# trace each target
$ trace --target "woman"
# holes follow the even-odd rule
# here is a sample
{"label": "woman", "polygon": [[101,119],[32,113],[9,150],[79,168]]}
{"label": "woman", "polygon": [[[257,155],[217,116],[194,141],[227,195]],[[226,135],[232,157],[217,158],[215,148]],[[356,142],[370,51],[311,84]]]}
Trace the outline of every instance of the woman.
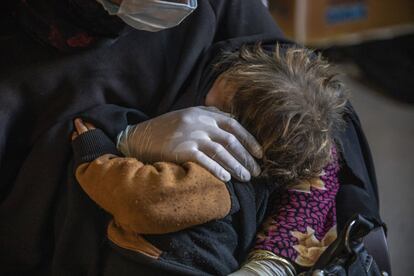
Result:
{"label": "woman", "polygon": [[[71,157],[68,141],[72,128],[72,119],[80,113],[105,131],[113,139],[128,124],[140,122],[175,109],[196,105],[200,102],[200,95],[209,88],[216,76],[209,66],[222,50],[233,50],[242,45],[262,40],[265,47],[283,39],[281,33],[259,1],[219,1],[209,0],[199,1],[197,9],[177,27],[155,33],[137,30],[125,25],[118,17],[108,15],[99,3],[92,0],[85,1],[75,0],[51,1],[23,1],[13,11],[14,16],[8,17],[5,26],[14,26],[16,30],[3,36],[1,45],[0,94],[1,128],[0,142],[1,168],[0,247],[4,274],[19,273],[43,273],[79,275],[105,273],[108,263],[118,276],[124,271],[133,272],[135,255],[119,248],[109,246],[105,241],[105,227],[108,220],[107,214],[95,205],[81,190],[71,177],[72,173],[68,167]],[[347,119],[348,127],[342,138],[346,164],[342,171],[342,189],[337,197],[339,226],[355,211],[378,217],[376,185],[368,149],[355,114],[351,112]],[[353,205],[346,204],[349,197],[354,199]],[[122,108],[113,105],[125,106],[133,109]]]}

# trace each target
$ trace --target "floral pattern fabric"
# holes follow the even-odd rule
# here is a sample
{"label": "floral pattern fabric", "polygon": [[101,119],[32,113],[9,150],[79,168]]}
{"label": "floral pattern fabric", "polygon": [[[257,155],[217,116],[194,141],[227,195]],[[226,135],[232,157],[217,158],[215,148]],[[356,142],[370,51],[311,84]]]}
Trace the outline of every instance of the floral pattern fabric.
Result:
{"label": "floral pattern fabric", "polygon": [[332,149],[332,155],[333,157],[331,163],[325,167],[320,177],[308,181],[304,181],[295,185],[275,198],[271,214],[265,221],[260,232],[258,233],[256,242],[255,249],[271,251],[277,255],[283,257],[292,262],[304,267],[309,267],[313,265],[322,253],[337,237],[336,226],[336,211],[335,200],[339,187],[338,174],[339,168],[338,155],[336,149]]}

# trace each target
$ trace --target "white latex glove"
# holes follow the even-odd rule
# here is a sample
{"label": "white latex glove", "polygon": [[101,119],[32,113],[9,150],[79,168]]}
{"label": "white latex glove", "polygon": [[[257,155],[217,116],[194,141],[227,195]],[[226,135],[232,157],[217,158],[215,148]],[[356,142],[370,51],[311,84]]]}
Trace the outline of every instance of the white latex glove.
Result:
{"label": "white latex glove", "polygon": [[118,135],[117,147],[125,156],[134,157],[145,163],[151,163],[159,161],[168,161],[178,163],[193,161],[204,167],[217,177],[223,181],[229,181],[232,176],[241,181],[250,181],[251,175],[256,176],[260,173],[260,167],[251,155],[262,158],[262,150],[255,138],[227,113],[222,112],[213,107],[192,107],[168,113],[136,125],[130,125]]}

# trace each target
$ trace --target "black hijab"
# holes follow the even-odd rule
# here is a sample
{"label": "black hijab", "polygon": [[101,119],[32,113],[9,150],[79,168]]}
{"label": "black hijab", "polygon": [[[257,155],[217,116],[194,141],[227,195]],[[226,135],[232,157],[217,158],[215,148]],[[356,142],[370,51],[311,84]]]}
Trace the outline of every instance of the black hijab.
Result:
{"label": "black hijab", "polygon": [[27,0],[21,0],[18,6],[17,18],[24,30],[41,43],[49,45],[61,51],[71,51],[88,48],[99,43],[102,38],[110,38],[115,39],[123,29],[125,25],[118,17],[109,15],[99,3],[95,0],[45,0],[41,1]]}

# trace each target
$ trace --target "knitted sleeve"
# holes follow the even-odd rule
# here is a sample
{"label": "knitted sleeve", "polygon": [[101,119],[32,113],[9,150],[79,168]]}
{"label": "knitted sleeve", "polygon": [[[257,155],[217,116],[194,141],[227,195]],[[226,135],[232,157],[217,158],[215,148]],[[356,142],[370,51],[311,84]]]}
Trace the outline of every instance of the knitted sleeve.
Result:
{"label": "knitted sleeve", "polygon": [[179,165],[173,163],[163,162],[147,165],[134,158],[120,157],[114,154],[116,149],[112,142],[99,130],[86,132],[78,137],[73,143],[75,155],[76,177],[80,185],[89,197],[109,213],[113,215],[115,224],[126,231],[143,234],[159,234],[178,231],[196,225],[202,224],[214,219],[221,219],[229,213],[231,206],[231,200],[226,185],[203,168],[195,163],[189,162]]}

